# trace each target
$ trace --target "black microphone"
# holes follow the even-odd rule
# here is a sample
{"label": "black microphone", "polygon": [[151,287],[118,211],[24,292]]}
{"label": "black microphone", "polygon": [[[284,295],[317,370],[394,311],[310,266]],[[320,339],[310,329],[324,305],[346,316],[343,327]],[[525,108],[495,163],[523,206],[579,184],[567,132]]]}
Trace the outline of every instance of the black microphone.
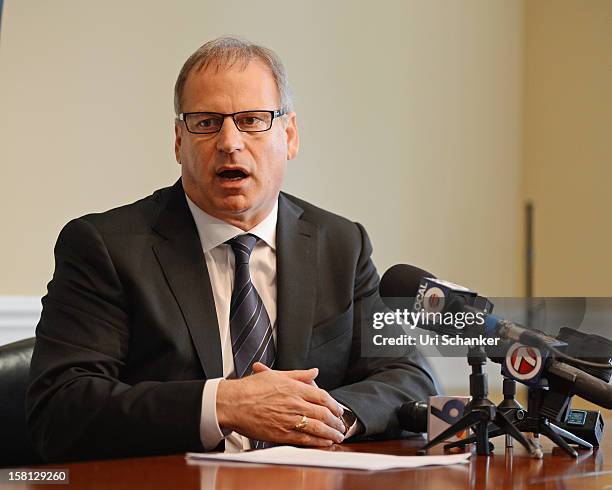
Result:
{"label": "black microphone", "polygon": [[577,395],[598,405],[607,409],[612,409],[612,385],[575,367],[565,363],[553,360],[547,365],[546,374],[555,378],[555,381],[566,383],[572,387],[572,392]]}
{"label": "black microphone", "polygon": [[[404,264],[397,264],[388,269],[383,275],[380,281],[379,288],[379,293],[384,304],[388,307],[392,309],[397,307],[396,301],[400,298],[409,298],[413,300],[417,294],[419,285],[424,277],[435,278],[435,276],[429,272],[412,265]],[[399,422],[401,428],[415,433],[427,433],[428,405],[428,401],[414,401],[402,405],[398,410],[397,414]]]}
{"label": "black microphone", "polygon": [[384,304],[391,308],[395,307],[391,298],[415,298],[417,294],[419,286],[423,278],[435,278],[435,276],[429,272],[414,266],[406,264],[397,264],[388,269],[382,276],[379,287],[379,292]]}
{"label": "black microphone", "polygon": [[[386,305],[392,308],[393,298],[417,297],[414,308],[427,305],[419,297],[432,298],[427,294],[435,290],[436,305],[442,307],[437,311],[460,310],[471,312],[479,310],[486,312],[484,329],[478,329],[485,335],[492,338],[499,337],[523,344],[534,344],[540,347],[553,346],[558,339],[519,325],[491,314],[490,303],[487,299],[479,296],[473,291],[458,285],[438,280],[426,271],[406,264],[399,264],[391,268],[384,274],[379,287],[381,297]],[[546,359],[529,379],[512,377],[519,382],[529,385],[539,381],[541,377],[560,382],[568,383],[573,393],[605,408],[612,408],[612,386],[602,380],[568,364],[557,360]],[[429,329],[443,331],[440,327],[430,324]],[[497,362],[503,360],[496,356],[493,360]],[[455,333],[462,333],[458,329]]]}
{"label": "black microphone", "polygon": [[498,336],[504,339],[521,343],[525,345],[547,348],[553,347],[560,343],[566,343],[537,330],[528,328],[492,314],[488,314],[485,320],[485,334],[488,336]]}
{"label": "black microphone", "polygon": [[[544,356],[539,369],[533,370],[530,376],[516,377],[508,367],[511,363],[508,352],[504,358],[498,355],[488,356],[493,362],[501,362],[504,374],[526,385],[533,385],[540,384],[540,379],[547,379],[551,383],[564,383],[571,388],[572,393],[603,407],[608,409],[612,408],[612,385],[578,368],[555,359],[546,359],[548,349],[554,349],[557,345],[566,343],[536,330],[525,327],[499,317],[487,311],[482,333],[489,338],[500,338],[512,341],[518,344],[538,347]],[[440,292],[444,295],[446,302],[446,310],[462,311],[475,313],[483,309],[465,301],[465,287],[437,280],[433,281],[423,278],[426,289],[434,288],[440,290],[440,283],[444,284],[444,290]],[[486,298],[481,298],[487,302]]]}
{"label": "black microphone", "polygon": [[397,414],[400,426],[404,430],[416,433],[426,433],[428,429],[428,401],[413,401],[404,404],[399,408]]}

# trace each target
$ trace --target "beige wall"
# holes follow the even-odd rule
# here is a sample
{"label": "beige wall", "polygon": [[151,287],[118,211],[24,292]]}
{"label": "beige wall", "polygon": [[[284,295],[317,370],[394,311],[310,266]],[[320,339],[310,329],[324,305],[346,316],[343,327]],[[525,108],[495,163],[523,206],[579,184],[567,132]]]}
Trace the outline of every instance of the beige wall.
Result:
{"label": "beige wall", "polygon": [[612,4],[611,0],[540,0],[526,2],[525,20],[526,76],[524,107],[525,160],[523,185],[526,197],[533,201],[535,210],[535,294],[542,296],[612,296]]}
{"label": "beige wall", "polygon": [[395,262],[410,262],[490,295],[517,295],[522,293],[520,255],[522,99],[522,2],[505,0],[336,2],[151,1],[5,0],[0,45],[0,147],[2,230],[0,245],[0,295],[43,295],[53,267],[52,246],[62,225],[72,217],[130,202],[174,181],[180,173],[172,152],[172,86],[181,62],[205,40],[226,33],[239,34],[275,48],[285,60],[295,90],[302,141],[301,155],[290,165],[286,190],[362,222],[370,232],[380,272]]}

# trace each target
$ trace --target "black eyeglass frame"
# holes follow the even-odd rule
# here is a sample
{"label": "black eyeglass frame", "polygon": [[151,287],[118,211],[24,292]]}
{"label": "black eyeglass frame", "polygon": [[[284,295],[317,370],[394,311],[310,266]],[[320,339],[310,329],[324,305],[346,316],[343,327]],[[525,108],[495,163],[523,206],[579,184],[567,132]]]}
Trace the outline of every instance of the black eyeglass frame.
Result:
{"label": "black eyeglass frame", "polygon": [[[195,114],[212,115],[221,116],[224,121],[226,117],[231,117],[237,129],[242,132],[251,133],[256,133],[269,131],[271,128],[275,119],[289,113],[286,108],[282,108],[277,110],[255,110],[241,111],[227,114],[212,112],[195,112],[181,113],[177,115],[177,118],[185,123],[186,130],[193,134],[215,134],[221,131],[222,124],[217,131],[204,132],[206,133],[192,131],[190,130],[186,120],[187,116]],[[271,116],[270,124],[267,129],[259,130],[244,130],[240,129],[236,120],[235,117],[240,114],[245,114],[247,113],[269,113]]]}

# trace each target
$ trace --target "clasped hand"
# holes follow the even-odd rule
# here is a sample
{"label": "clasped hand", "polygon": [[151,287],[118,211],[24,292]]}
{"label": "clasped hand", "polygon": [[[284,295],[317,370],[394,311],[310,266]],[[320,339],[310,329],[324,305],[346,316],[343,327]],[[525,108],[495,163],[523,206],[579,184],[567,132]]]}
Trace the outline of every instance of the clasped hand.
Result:
{"label": "clasped hand", "polygon": [[[318,374],[318,369],[283,371],[272,370],[261,363],[254,363],[253,374],[240,379],[223,380],[219,383],[217,391],[217,418],[220,426],[237,432],[252,439],[288,444],[310,446],[329,446],[343,441],[345,428],[341,416],[344,410],[326,391],[317,387],[314,381]],[[306,426],[298,430],[295,426],[301,422],[304,415],[308,418]]]}

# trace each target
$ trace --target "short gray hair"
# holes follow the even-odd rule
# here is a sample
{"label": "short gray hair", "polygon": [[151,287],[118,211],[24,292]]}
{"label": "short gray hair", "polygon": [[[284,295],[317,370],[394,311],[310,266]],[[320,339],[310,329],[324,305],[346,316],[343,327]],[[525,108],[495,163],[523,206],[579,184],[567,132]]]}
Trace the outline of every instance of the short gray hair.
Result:
{"label": "short gray hair", "polygon": [[279,92],[281,106],[288,111],[293,110],[293,100],[286,71],[280,58],[274,51],[241,38],[226,36],[209,41],[196,50],[186,61],[180,71],[174,88],[174,108],[177,115],[182,112],[181,100],[185,83],[190,72],[194,69],[198,70],[203,69],[214,63],[217,70],[221,68],[230,67],[239,62],[245,66],[254,59],[260,59],[271,71]]}

